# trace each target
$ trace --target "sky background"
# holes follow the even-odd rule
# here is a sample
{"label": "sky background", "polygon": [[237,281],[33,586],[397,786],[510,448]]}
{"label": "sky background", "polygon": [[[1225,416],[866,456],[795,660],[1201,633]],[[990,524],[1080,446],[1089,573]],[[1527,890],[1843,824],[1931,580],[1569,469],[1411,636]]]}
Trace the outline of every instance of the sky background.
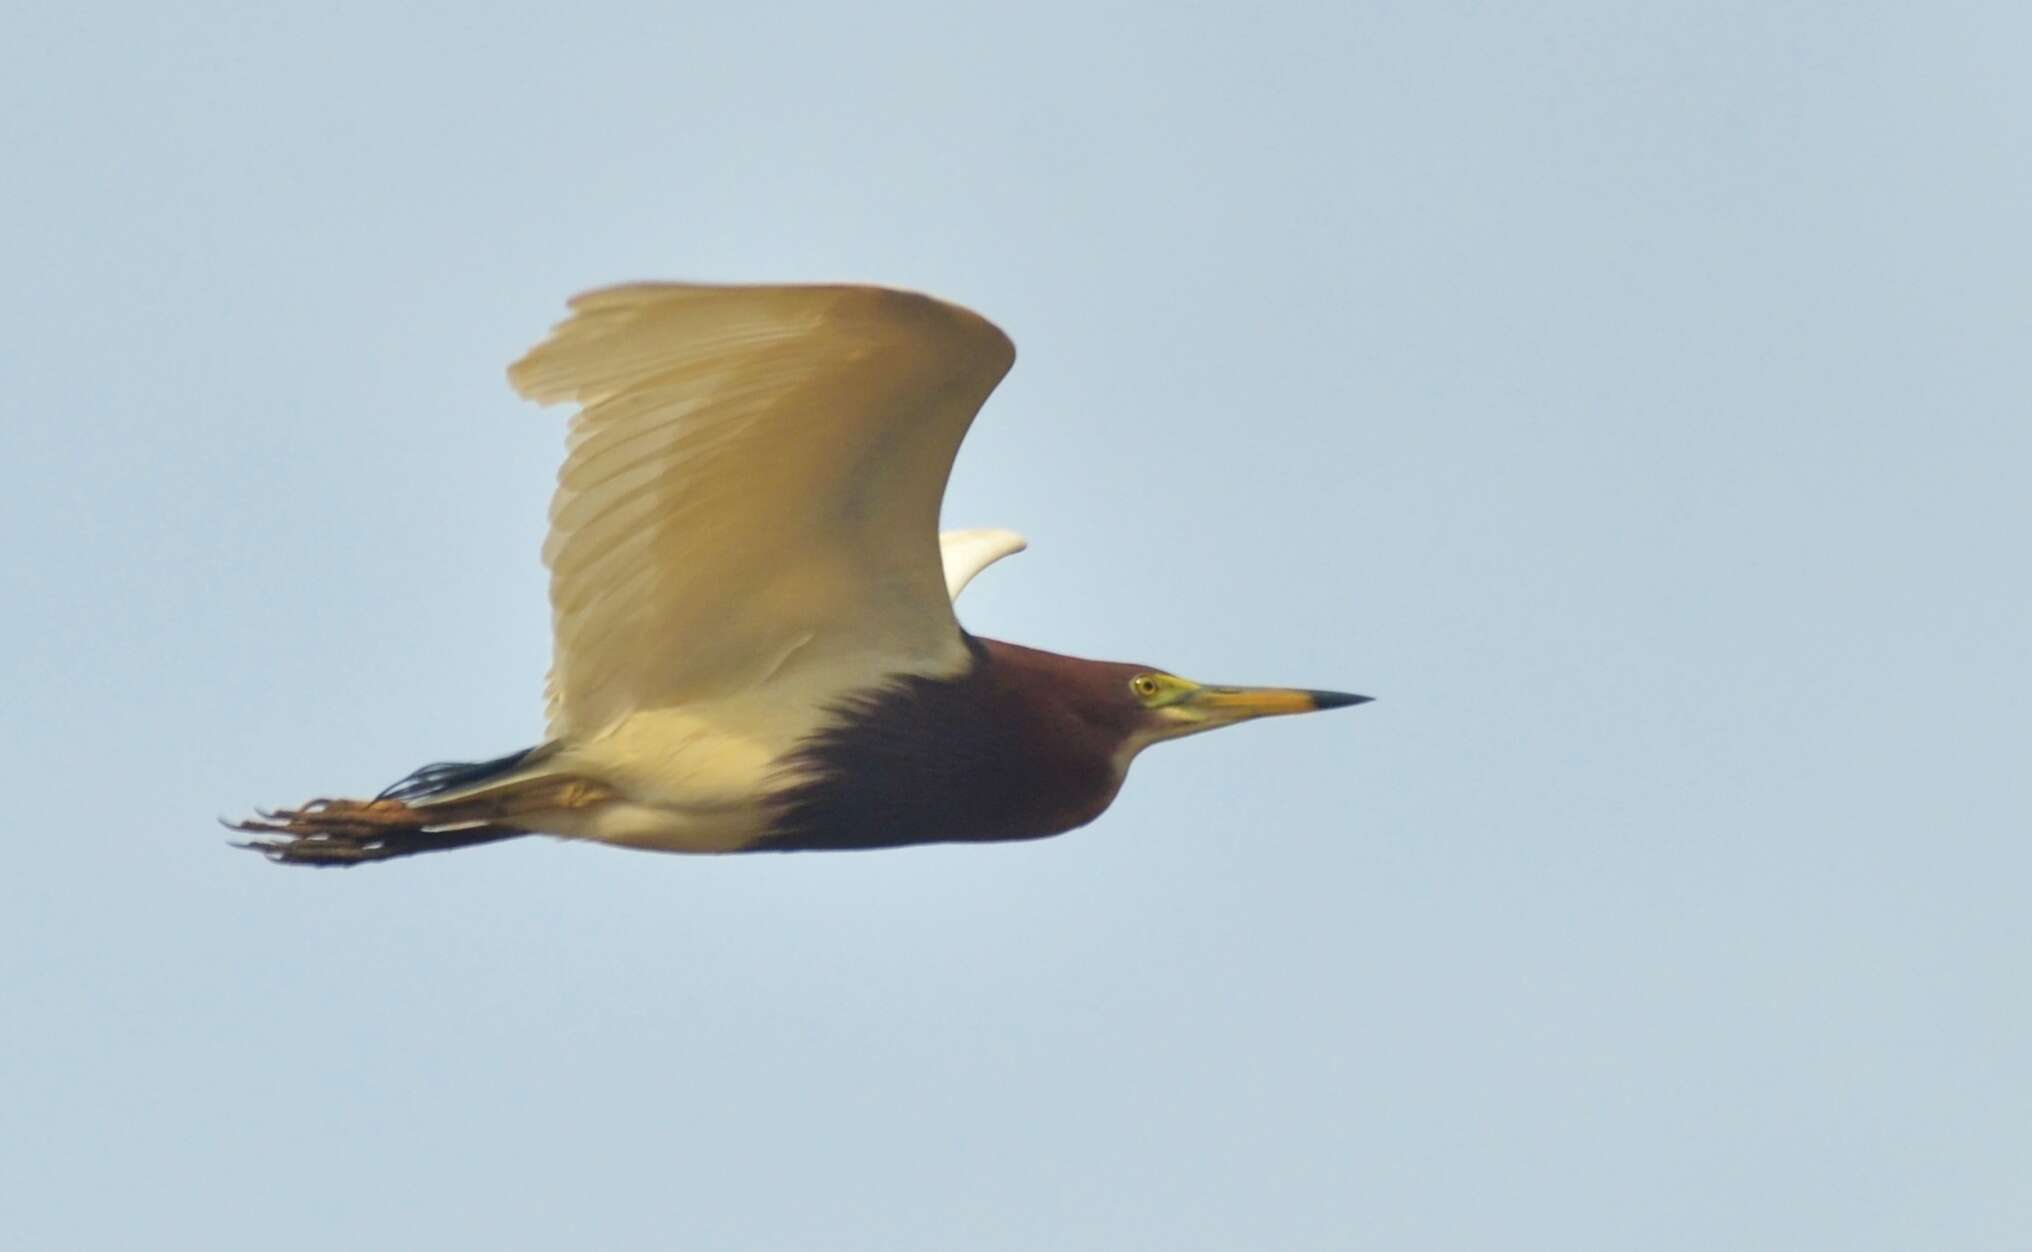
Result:
{"label": "sky background", "polygon": [[[2032,1235],[2032,789],[2028,750],[2032,429],[2032,17],[2021,3],[1177,6],[37,5],[11,16],[0,67],[5,711],[8,853],[0,882],[0,1223],[21,1248],[1344,1249],[2022,1249]],[[710,860],[527,841],[347,872],[283,871],[226,848],[214,815],[381,786],[426,760],[496,755],[539,739],[548,629],[538,549],[565,417],[515,400],[501,374],[584,287],[639,278],[878,281],[930,290],[991,315],[1021,350],[959,459],[945,521],[1021,529],[1033,549],[982,576],[960,605],[976,633],[1224,680],[1340,687],[1379,697],[1360,711],[1268,723],[1152,750],[1096,826],[1036,845]]]}

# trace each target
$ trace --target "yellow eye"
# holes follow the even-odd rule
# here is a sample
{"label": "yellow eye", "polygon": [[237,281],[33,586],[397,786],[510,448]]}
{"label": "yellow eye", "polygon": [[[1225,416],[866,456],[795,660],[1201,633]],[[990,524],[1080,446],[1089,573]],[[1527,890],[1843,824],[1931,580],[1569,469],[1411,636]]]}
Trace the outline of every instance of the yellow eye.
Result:
{"label": "yellow eye", "polygon": [[1131,681],[1132,689],[1137,696],[1146,700],[1155,698],[1161,690],[1161,686],[1155,677],[1146,674],[1138,676]]}

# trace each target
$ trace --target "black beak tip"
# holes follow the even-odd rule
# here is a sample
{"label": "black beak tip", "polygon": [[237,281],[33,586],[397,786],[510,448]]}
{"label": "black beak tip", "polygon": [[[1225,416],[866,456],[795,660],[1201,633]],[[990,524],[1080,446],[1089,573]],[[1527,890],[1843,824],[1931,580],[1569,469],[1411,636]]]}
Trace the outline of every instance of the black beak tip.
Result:
{"label": "black beak tip", "polygon": [[1373,698],[1369,696],[1331,691],[1308,691],[1316,709],[1322,710],[1357,705],[1370,702]]}

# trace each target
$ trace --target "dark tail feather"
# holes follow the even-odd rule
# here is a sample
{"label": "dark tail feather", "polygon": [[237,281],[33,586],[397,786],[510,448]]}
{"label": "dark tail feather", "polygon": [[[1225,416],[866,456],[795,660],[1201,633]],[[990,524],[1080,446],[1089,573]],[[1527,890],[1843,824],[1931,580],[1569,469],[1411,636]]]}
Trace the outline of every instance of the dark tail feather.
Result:
{"label": "dark tail feather", "polygon": [[474,763],[456,762],[440,762],[423,766],[379,793],[376,800],[395,800],[409,802],[432,798],[508,774],[534,758],[543,750],[539,747],[527,749],[488,761]]}

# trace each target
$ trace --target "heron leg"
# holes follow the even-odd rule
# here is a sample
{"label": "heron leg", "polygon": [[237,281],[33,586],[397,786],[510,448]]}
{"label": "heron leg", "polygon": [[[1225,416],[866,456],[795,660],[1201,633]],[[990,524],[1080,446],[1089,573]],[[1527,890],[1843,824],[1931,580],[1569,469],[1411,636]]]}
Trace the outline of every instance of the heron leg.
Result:
{"label": "heron leg", "polygon": [[258,810],[256,818],[223,823],[230,830],[262,837],[233,845],[259,853],[275,863],[319,866],[352,865],[492,842],[524,835],[527,831],[480,822],[448,820],[449,814],[425,814],[402,801],[389,799],[366,801],[316,799],[294,809]]}

